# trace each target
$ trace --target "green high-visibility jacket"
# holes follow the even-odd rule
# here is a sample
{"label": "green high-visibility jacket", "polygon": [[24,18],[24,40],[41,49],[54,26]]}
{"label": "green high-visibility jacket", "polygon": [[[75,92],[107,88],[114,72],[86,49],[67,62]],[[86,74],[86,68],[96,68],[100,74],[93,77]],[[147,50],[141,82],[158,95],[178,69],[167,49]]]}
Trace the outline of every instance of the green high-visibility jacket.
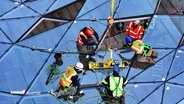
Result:
{"label": "green high-visibility jacket", "polygon": [[115,76],[111,75],[113,76],[108,76],[106,79],[102,80],[102,83],[108,87],[108,91],[107,89],[108,92],[107,93],[111,96],[115,97],[119,97],[123,95],[124,92],[123,87],[123,86],[127,84],[128,81],[123,77],[117,76]]}

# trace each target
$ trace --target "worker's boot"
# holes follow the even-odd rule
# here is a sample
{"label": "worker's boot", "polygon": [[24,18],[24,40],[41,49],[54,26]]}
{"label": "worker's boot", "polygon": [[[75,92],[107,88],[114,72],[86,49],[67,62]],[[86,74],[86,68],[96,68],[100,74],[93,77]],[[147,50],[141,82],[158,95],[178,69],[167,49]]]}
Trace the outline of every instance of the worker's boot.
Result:
{"label": "worker's boot", "polygon": [[82,90],[80,90],[78,95],[80,96],[80,97],[85,95],[84,91]]}
{"label": "worker's boot", "polygon": [[156,58],[158,57],[158,52],[153,50],[151,56],[149,57]]}

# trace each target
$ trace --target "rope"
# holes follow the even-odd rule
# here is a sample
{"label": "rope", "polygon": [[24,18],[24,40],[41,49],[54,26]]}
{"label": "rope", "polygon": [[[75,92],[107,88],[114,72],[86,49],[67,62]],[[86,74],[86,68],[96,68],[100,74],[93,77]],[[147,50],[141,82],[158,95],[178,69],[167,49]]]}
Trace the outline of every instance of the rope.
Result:
{"label": "rope", "polygon": [[114,8],[114,1],[116,0],[111,0],[111,9],[110,16],[113,16]]}
{"label": "rope", "polygon": [[58,65],[54,63],[49,65],[48,65],[47,69],[45,73],[47,76],[46,85],[50,84],[48,83],[53,83],[54,82],[58,79],[60,75],[60,71]]}
{"label": "rope", "polygon": [[[75,42],[76,45],[76,41],[74,40],[69,40],[67,41],[66,42],[66,46],[65,44],[66,49],[70,52],[76,52],[78,50],[76,50],[78,48],[76,47],[75,46],[76,49],[75,50],[71,50],[68,48],[68,43],[71,41],[71,42]],[[74,55],[77,60],[79,60],[79,58],[75,55]],[[70,54],[71,55],[66,55],[69,57],[72,55]]]}
{"label": "rope", "polygon": [[108,19],[108,30],[107,28],[108,34],[108,48],[111,48],[110,43],[111,31],[113,30],[111,28],[114,21],[113,19],[114,7],[114,0],[111,0],[111,4],[110,17]]}

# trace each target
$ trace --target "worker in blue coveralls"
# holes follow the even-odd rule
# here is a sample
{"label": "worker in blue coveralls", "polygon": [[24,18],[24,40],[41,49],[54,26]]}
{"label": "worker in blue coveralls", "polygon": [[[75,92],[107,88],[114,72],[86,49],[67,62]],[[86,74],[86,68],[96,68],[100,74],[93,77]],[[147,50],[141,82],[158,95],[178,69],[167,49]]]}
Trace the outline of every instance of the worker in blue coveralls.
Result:
{"label": "worker in blue coveralls", "polygon": [[106,87],[105,94],[109,95],[107,96],[109,97],[104,98],[104,100],[106,99],[109,103],[120,104],[125,104],[124,97],[124,88],[127,83],[128,83],[128,79],[127,81],[123,76],[120,76],[120,69],[118,64],[115,64],[114,68],[113,69],[113,74],[109,76],[108,76],[100,82],[97,82],[98,87],[100,85],[104,85]]}

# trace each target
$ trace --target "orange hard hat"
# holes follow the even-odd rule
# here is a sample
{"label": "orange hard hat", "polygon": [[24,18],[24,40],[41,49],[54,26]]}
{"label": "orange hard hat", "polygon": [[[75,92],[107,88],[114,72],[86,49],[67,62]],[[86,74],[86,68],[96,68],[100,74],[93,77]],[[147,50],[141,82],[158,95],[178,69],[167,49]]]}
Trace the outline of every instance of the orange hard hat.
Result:
{"label": "orange hard hat", "polygon": [[90,37],[92,37],[94,33],[94,29],[93,31],[92,27],[88,26],[85,28],[85,34],[86,34]]}

